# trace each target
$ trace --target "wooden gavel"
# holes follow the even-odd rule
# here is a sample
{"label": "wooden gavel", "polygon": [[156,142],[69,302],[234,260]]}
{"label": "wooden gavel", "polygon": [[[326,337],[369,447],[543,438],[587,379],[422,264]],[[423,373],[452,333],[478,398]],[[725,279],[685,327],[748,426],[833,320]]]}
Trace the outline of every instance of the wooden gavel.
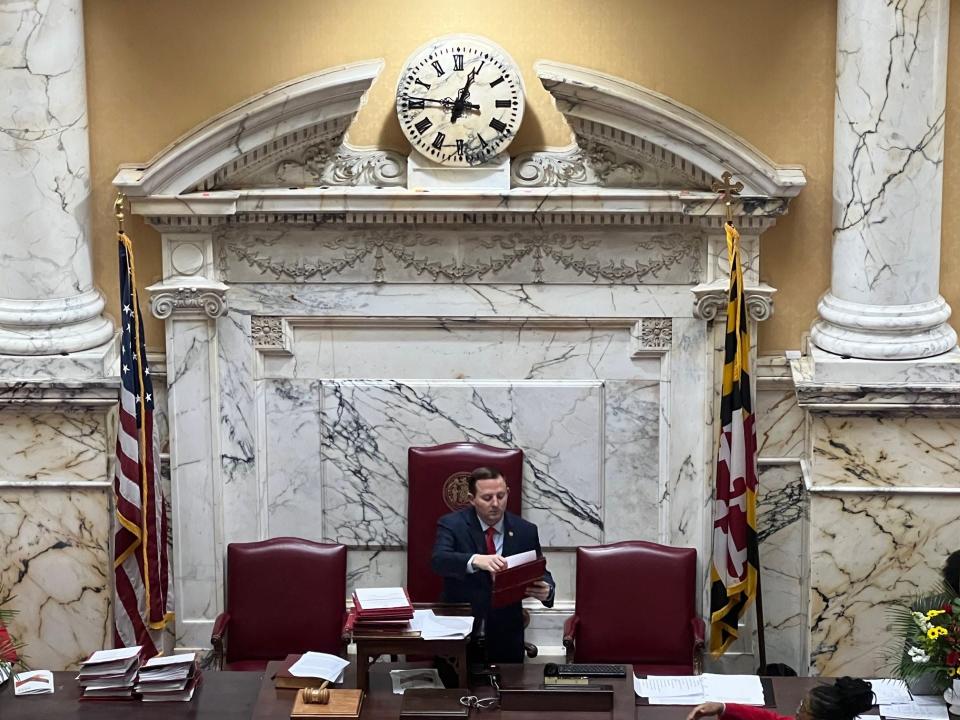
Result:
{"label": "wooden gavel", "polygon": [[330,699],[330,690],[328,689],[329,681],[325,680],[320,687],[314,688],[303,688],[303,702],[307,704],[328,704]]}

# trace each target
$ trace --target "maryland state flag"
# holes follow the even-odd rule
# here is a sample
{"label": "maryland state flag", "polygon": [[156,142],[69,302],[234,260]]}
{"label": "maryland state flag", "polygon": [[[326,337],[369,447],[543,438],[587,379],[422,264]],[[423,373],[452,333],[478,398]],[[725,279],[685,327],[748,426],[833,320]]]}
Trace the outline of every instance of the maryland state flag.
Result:
{"label": "maryland state flag", "polygon": [[749,359],[750,344],[739,243],[739,233],[728,221],[725,226],[731,274],[729,287],[721,409],[721,431],[717,463],[713,547],[711,571],[711,624],[710,651],[716,656],[723,654],[738,635],[738,622],[756,596],[759,560],[756,526],[756,434],[750,394]]}

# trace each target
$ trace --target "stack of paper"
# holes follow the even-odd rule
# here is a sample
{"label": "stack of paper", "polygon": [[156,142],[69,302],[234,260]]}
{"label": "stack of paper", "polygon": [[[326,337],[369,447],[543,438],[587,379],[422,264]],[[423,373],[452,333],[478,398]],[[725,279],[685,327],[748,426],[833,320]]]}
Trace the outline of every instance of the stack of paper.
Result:
{"label": "stack of paper", "polygon": [[139,667],[139,657],[142,646],[98,651],[81,664],[81,670],[76,678],[83,689],[81,699],[109,699],[132,698],[134,685]]}
{"label": "stack of paper", "polygon": [[334,683],[341,682],[344,669],[350,665],[349,661],[334,655],[318,652],[305,652],[289,669],[289,673],[295,677],[317,678]]}
{"label": "stack of paper", "polygon": [[356,635],[397,635],[404,636],[417,635],[410,627],[410,621],[414,616],[413,608],[405,589],[401,587],[389,588],[357,588],[353,594],[354,607],[348,620],[347,626]]}
{"label": "stack of paper", "polygon": [[637,695],[648,698],[651,705],[696,705],[708,701],[762,706],[764,702],[763,690],[759,677],[754,675],[722,675],[706,673],[698,676],[649,676],[645,679],[634,677],[634,688]]}
{"label": "stack of paper", "polygon": [[188,701],[192,699],[195,690],[202,680],[202,675],[196,657],[196,653],[186,653],[175,655],[154,657],[140,668],[134,690],[141,695],[143,702]]}
{"label": "stack of paper", "polygon": [[459,639],[466,638],[473,630],[474,616],[456,616],[436,615],[433,610],[415,610],[414,617],[410,623],[411,628],[420,632],[420,637],[426,640],[437,639]]}
{"label": "stack of paper", "polygon": [[52,672],[48,670],[38,670],[25,672],[14,674],[14,683],[15,695],[19,696],[24,695],[49,694],[54,692],[54,685]]}

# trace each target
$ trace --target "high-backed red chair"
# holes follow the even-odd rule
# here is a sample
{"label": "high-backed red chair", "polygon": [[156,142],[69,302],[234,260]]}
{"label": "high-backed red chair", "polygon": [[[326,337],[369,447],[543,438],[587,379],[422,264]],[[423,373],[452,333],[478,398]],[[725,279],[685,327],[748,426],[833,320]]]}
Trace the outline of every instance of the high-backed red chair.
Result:
{"label": "high-backed red chair", "polygon": [[576,596],[575,615],[565,621],[563,640],[569,662],[633,664],[636,674],[696,674],[700,673],[706,625],[697,613],[696,592],[697,554],[696,549],[671,547],[643,541],[626,541],[613,544],[578,548],[576,564]]}
{"label": "high-backed red chair", "polygon": [[408,480],[407,589],[413,602],[436,602],[440,600],[443,580],[432,571],[431,562],[437,521],[442,515],[464,508],[468,503],[468,479],[471,471],[479,467],[493,467],[505,477],[509,490],[507,509],[518,516],[521,512],[522,488],[523,450],[499,448],[471,442],[453,442],[431,447],[412,447],[408,449]]}
{"label": "high-backed red chair", "polygon": [[342,634],[345,612],[347,547],[339,544],[323,544],[292,537],[279,537],[257,542],[232,543],[227,546],[226,592],[226,610],[217,617],[211,639],[222,670],[262,670],[270,660],[283,660],[288,654],[317,651],[340,655],[345,651]]}

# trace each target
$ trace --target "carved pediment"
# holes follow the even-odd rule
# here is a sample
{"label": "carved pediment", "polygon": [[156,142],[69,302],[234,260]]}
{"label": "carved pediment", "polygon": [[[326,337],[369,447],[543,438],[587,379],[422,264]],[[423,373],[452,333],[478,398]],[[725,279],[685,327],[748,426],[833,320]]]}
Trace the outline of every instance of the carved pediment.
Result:
{"label": "carved pediment", "polygon": [[[559,63],[542,61],[535,64],[538,75],[575,134],[577,147],[554,153],[532,153],[522,158],[527,167],[514,171],[514,179],[517,185],[570,185],[595,183],[605,187],[675,187],[690,190],[709,190],[711,183],[728,170],[744,184],[743,197],[789,198],[797,195],[806,183],[802,167],[776,164],[740,137],[692,109],[649,89],[596,71]],[[582,164],[587,182],[581,183],[578,164]],[[533,177],[541,167],[540,182],[522,179]],[[658,175],[663,182],[656,185]]]}
{"label": "carved pediment", "polygon": [[[274,180],[266,179],[279,163],[303,155],[311,147],[340,146],[343,136],[361,105],[366,93],[383,68],[383,60],[372,60],[329,69],[282,84],[244,102],[208,121],[176,141],[145,165],[122,167],[113,184],[130,197],[175,196],[203,191],[244,187],[283,187]],[[352,168],[348,172],[340,171],[342,177],[363,176],[364,172],[342,159],[338,165]]]}

